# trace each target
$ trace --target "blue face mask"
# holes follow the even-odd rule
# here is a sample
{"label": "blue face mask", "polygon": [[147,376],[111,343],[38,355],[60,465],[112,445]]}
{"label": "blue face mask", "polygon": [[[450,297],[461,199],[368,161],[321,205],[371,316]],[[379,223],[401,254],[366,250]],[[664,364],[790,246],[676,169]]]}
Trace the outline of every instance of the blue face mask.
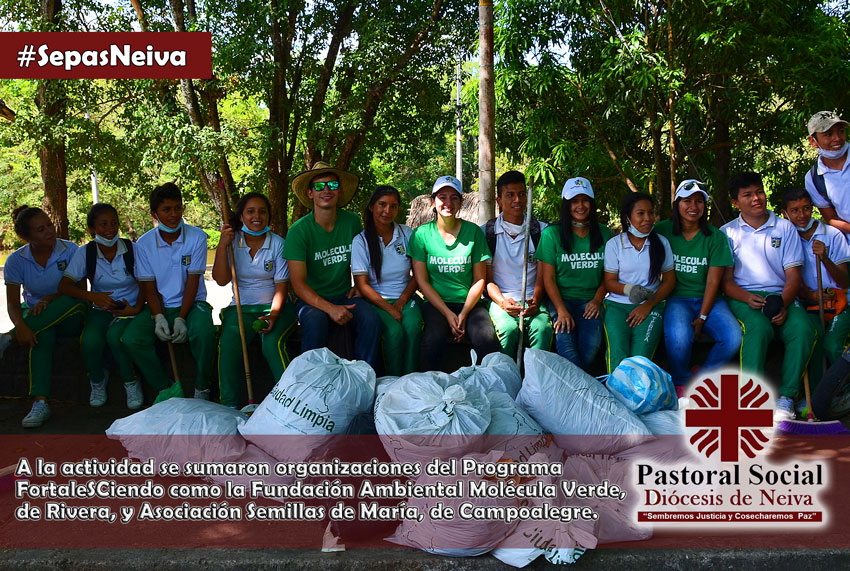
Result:
{"label": "blue face mask", "polygon": [[797,231],[802,233],[806,232],[810,229],[811,229],[815,222],[814,218],[810,218],[809,222],[808,222],[807,226],[804,227],[796,226]]}
{"label": "blue face mask", "polygon": [[158,229],[167,233],[171,234],[179,232],[182,228],[184,223],[182,218],[177,226],[173,228],[167,226],[161,221],[157,217],[158,225]]}
{"label": "blue face mask", "polygon": [[270,227],[267,225],[263,230],[259,231],[252,231],[243,223],[242,227],[242,231],[247,234],[253,236],[261,236],[265,234],[270,231]]}
{"label": "blue face mask", "polygon": [[115,245],[118,241],[120,239],[120,235],[116,234],[112,239],[108,239],[98,234],[96,234],[94,238],[95,242],[105,247],[111,247]]}

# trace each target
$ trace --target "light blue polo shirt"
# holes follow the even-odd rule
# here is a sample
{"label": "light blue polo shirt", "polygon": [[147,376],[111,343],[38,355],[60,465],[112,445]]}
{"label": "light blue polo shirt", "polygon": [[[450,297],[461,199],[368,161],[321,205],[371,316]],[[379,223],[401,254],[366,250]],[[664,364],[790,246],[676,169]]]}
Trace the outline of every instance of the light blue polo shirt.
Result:
{"label": "light blue polo shirt", "polygon": [[[127,248],[122,239],[116,243],[117,249],[115,256],[111,262],[106,259],[100,248],[96,244],[96,263],[92,286],[92,292],[101,292],[112,291],[111,298],[118,301],[125,300],[131,305],[135,305],[138,299],[139,287],[137,282],[125,266],[124,258]],[[76,282],[86,278],[86,246],[77,249],[70,263],[64,272],[64,276]]]}
{"label": "light blue polo shirt", "polygon": [[180,307],[188,275],[196,274],[201,276],[195,301],[206,301],[206,290],[203,275],[206,268],[207,246],[207,236],[201,229],[184,223],[178,238],[170,245],[162,239],[157,228],[152,229],[139,238],[135,246],[135,271],[138,282],[156,281],[157,289],[162,296],[165,307]]}
{"label": "light blue polo shirt", "polygon": [[24,300],[28,308],[34,307],[42,297],[49,295],[56,294],[58,285],[78,246],[72,242],[58,238],[45,267],[37,263],[32,256],[29,244],[25,245],[8,256],[4,269],[5,285],[22,286]]}
{"label": "light blue polo shirt", "polygon": [[[835,265],[839,265],[850,262],[850,250],[845,235],[839,230],[831,226],[825,225],[819,221],[815,221],[815,230],[810,239],[806,240],[802,238],[802,234],[798,232],[802,245],[804,258],[803,271],[803,281],[810,290],[817,290],[817,261],[812,249],[812,244],[815,239],[824,243],[826,248],[826,254]],[[832,277],[822,264],[822,284],[824,288],[842,289]]]}
{"label": "light blue polo shirt", "polygon": [[394,223],[394,232],[389,244],[384,245],[382,239],[379,239],[382,249],[381,280],[379,283],[371,263],[371,259],[364,231],[355,236],[352,243],[351,258],[352,275],[367,275],[369,279],[369,284],[383,299],[398,299],[404,291],[412,278],[411,273],[411,261],[407,254],[409,241],[413,231],[409,226]]}
{"label": "light blue polo shirt", "polygon": [[[625,232],[613,237],[606,243],[604,257],[604,272],[618,273],[618,281],[623,284],[633,284],[645,287],[654,292],[661,286],[661,280],[656,278],[653,282],[649,282],[651,265],[649,239],[645,241],[643,247],[639,250],[634,247]],[[674,269],[674,261],[672,252],[669,242],[664,236],[658,235],[664,247],[664,258],[661,269],[661,274]],[[631,304],[627,295],[621,294],[609,293],[607,299],[614,302],[626,304]]]}
{"label": "light blue polo shirt", "polygon": [[[493,282],[497,285],[505,298],[512,298],[518,301],[522,298],[522,281],[523,265],[522,261],[525,245],[523,232],[512,238],[503,227],[503,214],[499,214],[494,224],[494,232],[496,239],[496,251],[491,252],[492,258],[486,261],[487,265],[492,267]],[[526,299],[532,299],[534,292],[537,275],[537,261],[535,257],[536,248],[529,235],[527,267]],[[541,231],[547,227],[547,223],[539,221]],[[486,223],[480,226],[486,237]]]}
{"label": "light blue polo shirt", "polygon": [[773,293],[781,293],[785,284],[785,269],[803,266],[803,255],[801,241],[793,224],[787,220],[778,217],[770,211],[768,220],[758,228],[753,228],[740,216],[720,228],[728,237],[734,260],[734,281],[743,289],[749,291],[765,291]]}
{"label": "light blue polo shirt", "polygon": [[[244,305],[259,305],[270,304],[273,298],[276,284],[288,282],[290,277],[287,262],[283,257],[284,239],[273,232],[267,232],[263,245],[259,248],[252,259],[250,255],[250,247],[245,241],[244,232],[238,231],[233,242],[234,258],[240,295],[240,302]],[[230,306],[235,305],[235,294],[231,300]]]}

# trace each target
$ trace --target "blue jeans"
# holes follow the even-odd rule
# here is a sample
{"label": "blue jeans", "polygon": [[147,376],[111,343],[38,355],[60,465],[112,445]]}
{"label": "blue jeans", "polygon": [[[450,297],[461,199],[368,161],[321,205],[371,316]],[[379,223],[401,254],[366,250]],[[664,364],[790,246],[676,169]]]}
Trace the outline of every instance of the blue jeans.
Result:
{"label": "blue jeans", "polygon": [[[688,369],[694,340],[694,330],[691,323],[699,316],[703,298],[672,297],[668,299],[663,321],[666,352],[670,367],[670,372],[675,385],[684,386],[689,380],[691,375]],[[725,300],[717,298],[702,329],[716,341],[701,369],[709,370],[724,364],[740,351],[742,336],[741,328]]]}
{"label": "blue jeans", "polygon": [[[371,303],[360,297],[348,298],[342,295],[325,298],[328,302],[338,305],[355,305],[350,311],[353,315],[356,332],[354,347],[355,359],[366,361],[374,368],[376,364],[378,349],[380,345],[381,322]],[[325,312],[310,305],[299,299],[296,303],[296,310],[302,330],[302,339],[301,348],[303,352],[318,348],[327,346],[330,317]]]}
{"label": "blue jeans", "polygon": [[[586,371],[593,362],[602,344],[603,328],[603,311],[600,305],[600,315],[594,319],[587,319],[583,317],[584,309],[589,300],[573,300],[563,299],[564,304],[575,322],[575,326],[569,334],[564,331],[555,334],[555,340],[557,353],[579,367]],[[554,325],[559,315],[553,304],[549,302],[550,315]]]}

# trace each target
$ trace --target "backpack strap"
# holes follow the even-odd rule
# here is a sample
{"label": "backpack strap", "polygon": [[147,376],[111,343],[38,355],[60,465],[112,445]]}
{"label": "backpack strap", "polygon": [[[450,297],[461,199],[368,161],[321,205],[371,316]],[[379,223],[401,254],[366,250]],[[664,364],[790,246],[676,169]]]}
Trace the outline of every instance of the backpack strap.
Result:
{"label": "backpack strap", "polygon": [[126,247],[126,251],[123,255],[123,259],[127,270],[131,277],[135,278],[134,269],[134,253],[133,244],[131,240],[126,238],[121,238]]}
{"label": "backpack strap", "polygon": [[86,277],[91,285],[93,283],[93,279],[96,271],[97,253],[96,248],[98,247],[94,241],[90,241],[85,246],[86,251],[85,256]]}
{"label": "backpack strap", "polygon": [[824,177],[823,175],[819,173],[817,168],[818,164],[816,162],[810,170],[809,173],[811,176],[813,184],[815,188],[822,198],[831,204],[832,203],[827,194],[827,192]]}
{"label": "backpack strap", "polygon": [[489,247],[491,256],[495,254],[496,246],[495,223],[496,219],[494,218],[485,223],[485,235],[488,246]]}
{"label": "backpack strap", "polygon": [[539,221],[535,218],[531,218],[530,230],[529,230],[531,239],[536,251],[541,237],[541,229]]}

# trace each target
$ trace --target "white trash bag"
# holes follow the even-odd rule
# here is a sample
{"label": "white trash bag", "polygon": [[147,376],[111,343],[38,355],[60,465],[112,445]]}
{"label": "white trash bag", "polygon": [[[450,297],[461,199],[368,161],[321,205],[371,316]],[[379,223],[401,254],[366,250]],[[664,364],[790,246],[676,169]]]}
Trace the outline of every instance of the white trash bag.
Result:
{"label": "white trash bag", "polygon": [[483,444],[482,436],[491,422],[489,401],[479,387],[441,372],[432,371],[424,373],[413,373],[402,377],[392,383],[383,394],[375,409],[375,425],[385,449],[392,460],[402,462],[420,461],[423,465],[435,457],[456,457],[472,451],[478,452]]}
{"label": "white trash bag", "polygon": [[522,409],[517,404],[507,393],[499,392],[491,392],[486,395],[490,403],[491,421],[486,432],[486,449],[504,451],[507,457],[520,462],[526,462],[532,456],[538,453],[545,456],[547,462],[562,462],[564,452],[555,446],[551,435],[546,434],[542,427]]}
{"label": "white trash bag", "polygon": [[566,359],[554,353],[535,349],[527,349],[524,360],[526,375],[516,401],[547,431],[553,434],[556,444],[568,454],[595,453],[612,454],[652,439],[652,434],[645,425],[594,378]]}
{"label": "white trash bag", "polygon": [[608,377],[606,385],[615,397],[631,411],[638,415],[663,410],[678,409],[678,402],[671,375],[662,369],[651,360],[643,356],[634,356],[622,360]]}
{"label": "white trash bag", "polygon": [[365,361],[350,361],[338,357],[326,347],[305,352],[292,361],[276,385],[245,424],[238,428],[244,437],[280,461],[303,461],[309,459],[315,450],[325,445],[330,436],[344,433],[354,417],[371,409],[374,400],[376,379],[374,371]]}
{"label": "white trash bag", "polygon": [[483,358],[481,365],[474,365],[477,361],[477,356],[474,350],[470,350],[472,366],[463,367],[451,374],[456,377],[477,385],[486,393],[497,391],[507,393],[514,399],[522,386],[522,379],[519,368],[514,360],[500,352],[490,353]]}

